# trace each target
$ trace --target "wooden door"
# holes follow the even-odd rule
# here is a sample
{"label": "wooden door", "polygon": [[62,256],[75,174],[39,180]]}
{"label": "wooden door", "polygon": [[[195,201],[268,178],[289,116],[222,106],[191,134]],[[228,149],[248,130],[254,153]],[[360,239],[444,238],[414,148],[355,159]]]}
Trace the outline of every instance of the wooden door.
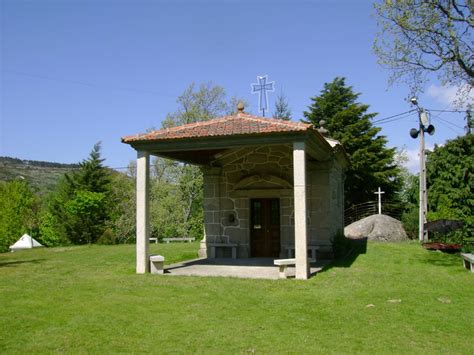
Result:
{"label": "wooden door", "polygon": [[250,227],[251,245],[251,253],[252,257],[279,257],[280,251],[280,212],[279,199],[251,199],[250,204],[251,223]]}

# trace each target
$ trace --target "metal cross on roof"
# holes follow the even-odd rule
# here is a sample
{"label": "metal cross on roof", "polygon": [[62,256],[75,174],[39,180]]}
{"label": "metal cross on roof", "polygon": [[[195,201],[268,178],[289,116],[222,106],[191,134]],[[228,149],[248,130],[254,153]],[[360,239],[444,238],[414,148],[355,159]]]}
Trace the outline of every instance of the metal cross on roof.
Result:
{"label": "metal cross on roof", "polygon": [[251,83],[252,93],[258,93],[259,95],[259,111],[263,111],[263,116],[265,116],[265,110],[268,110],[268,100],[267,91],[269,92],[273,92],[274,90],[274,81],[270,82],[267,83],[268,76],[266,75],[264,76],[257,76],[258,83],[254,83],[252,85]]}

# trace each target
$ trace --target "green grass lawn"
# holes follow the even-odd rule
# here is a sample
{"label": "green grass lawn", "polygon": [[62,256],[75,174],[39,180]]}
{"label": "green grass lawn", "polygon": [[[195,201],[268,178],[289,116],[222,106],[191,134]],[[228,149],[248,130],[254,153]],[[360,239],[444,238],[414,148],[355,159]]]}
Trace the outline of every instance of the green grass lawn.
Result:
{"label": "green grass lawn", "polygon": [[[226,278],[179,277],[134,274],[134,245],[88,246],[32,250],[0,255],[0,353],[90,352],[99,353],[126,352],[215,352],[219,353],[264,352],[299,352],[442,353],[472,353],[474,348],[473,334],[474,304],[474,275],[464,269],[459,256],[426,251],[414,243],[387,244],[369,243],[367,252],[334,264],[309,281],[287,280],[253,280]],[[198,243],[152,245],[152,251],[164,255],[169,263],[196,257]]]}

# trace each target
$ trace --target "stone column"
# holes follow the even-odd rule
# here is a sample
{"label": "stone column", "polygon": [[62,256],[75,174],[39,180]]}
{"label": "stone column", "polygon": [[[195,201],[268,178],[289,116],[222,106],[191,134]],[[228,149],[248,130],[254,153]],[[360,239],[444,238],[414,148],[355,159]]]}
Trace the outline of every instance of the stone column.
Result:
{"label": "stone column", "polygon": [[295,247],[296,269],[296,279],[308,279],[309,275],[309,266],[307,254],[307,215],[306,180],[306,165],[305,142],[295,142],[293,145],[293,163],[294,185],[294,213],[295,235]]}
{"label": "stone column", "polygon": [[208,243],[213,243],[217,237],[221,235],[220,214],[220,180],[221,168],[217,167],[206,167],[202,169],[203,175],[203,190],[204,228],[204,237],[200,244],[200,248],[198,252],[199,257],[210,257],[210,249],[207,248]]}
{"label": "stone column", "polygon": [[149,244],[149,166],[149,153],[144,151],[137,151],[136,194],[137,201],[136,202],[136,274],[142,274],[150,271],[148,256]]}

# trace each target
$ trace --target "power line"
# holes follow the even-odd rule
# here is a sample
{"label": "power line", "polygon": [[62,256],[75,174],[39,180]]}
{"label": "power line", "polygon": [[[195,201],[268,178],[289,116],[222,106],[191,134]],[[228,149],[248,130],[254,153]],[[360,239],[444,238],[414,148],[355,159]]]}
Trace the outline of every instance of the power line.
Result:
{"label": "power line", "polygon": [[167,93],[157,92],[150,90],[139,89],[124,87],[115,87],[111,86],[101,85],[94,83],[80,80],[76,80],[64,78],[57,78],[44,75],[33,74],[25,72],[16,71],[8,70],[2,70],[2,72],[11,74],[19,76],[23,76],[37,79],[68,83],[71,84],[85,86],[93,88],[109,90],[125,91],[159,96],[176,97],[176,95],[171,95]]}
{"label": "power line", "polygon": [[411,110],[397,114],[380,119],[378,119],[372,122],[372,123],[376,123],[391,119],[397,117],[416,111],[416,109],[413,109]]}
{"label": "power line", "polygon": [[464,128],[453,123],[448,120],[444,119],[441,117],[436,117],[436,119],[444,122],[451,125],[452,126],[458,128],[462,130],[464,130]]}
{"label": "power line", "polygon": [[451,127],[445,123],[444,123],[441,121],[438,122],[443,125],[443,126],[447,128],[457,135],[458,134],[460,133],[456,131]]}
{"label": "power line", "polygon": [[374,122],[372,123],[384,124],[393,122],[398,121],[412,116],[416,113],[414,111],[403,116],[397,117],[389,120],[379,121]]}
{"label": "power line", "polygon": [[425,109],[428,111],[434,112],[438,112],[445,113],[443,112],[452,113],[465,113],[465,111],[461,110],[448,110],[432,109]]}

